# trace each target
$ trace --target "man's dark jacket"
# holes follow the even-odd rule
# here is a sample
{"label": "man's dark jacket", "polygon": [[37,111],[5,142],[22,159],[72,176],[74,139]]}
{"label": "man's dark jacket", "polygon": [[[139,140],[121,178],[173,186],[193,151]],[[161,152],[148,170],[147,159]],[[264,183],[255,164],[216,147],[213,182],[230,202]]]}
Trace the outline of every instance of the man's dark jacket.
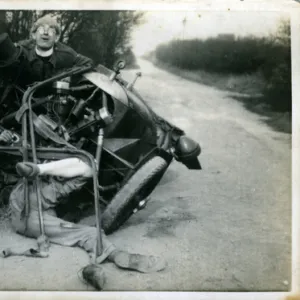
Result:
{"label": "man's dark jacket", "polygon": [[18,45],[21,49],[21,55],[20,59],[23,64],[24,70],[21,72],[25,72],[28,77],[27,81],[28,79],[32,84],[32,82],[44,80],[65,69],[68,69],[75,66],[92,66],[92,60],[75,52],[74,50],[66,45],[59,43],[55,44],[53,53],[49,59],[45,59],[40,57],[36,54],[35,47],[35,42],[30,40],[26,40],[18,43]]}
{"label": "man's dark jacket", "polygon": [[0,119],[7,109],[5,107],[5,103],[9,104],[12,98],[13,91],[12,87],[17,85],[25,90],[30,85],[36,82],[45,80],[67,69],[78,66],[92,66],[94,61],[76,52],[68,46],[59,42],[55,44],[53,53],[49,58],[44,58],[37,55],[35,49],[36,45],[34,40],[27,40],[14,44],[0,22]]}
{"label": "man's dark jacket", "polygon": [[[16,49],[19,53],[17,58],[7,64],[2,60],[4,66],[0,68],[1,76],[4,81],[8,80],[24,87],[37,81],[41,81],[51,77],[56,74],[62,72],[63,70],[78,66],[90,66],[93,64],[92,60],[75,52],[73,49],[62,43],[57,43],[54,47],[53,54],[48,58],[43,58],[37,55],[35,49],[35,42],[31,40],[26,40],[20,42],[15,45]],[[0,47],[5,47],[7,43],[3,43]]]}

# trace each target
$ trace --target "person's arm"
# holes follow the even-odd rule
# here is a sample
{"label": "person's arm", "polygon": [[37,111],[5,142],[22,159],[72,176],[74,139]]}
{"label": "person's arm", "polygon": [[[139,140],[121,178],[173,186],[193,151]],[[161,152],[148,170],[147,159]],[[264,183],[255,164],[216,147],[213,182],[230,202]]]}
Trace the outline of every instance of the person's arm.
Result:
{"label": "person's arm", "polygon": [[4,21],[0,19],[0,77],[3,78],[6,82],[10,79],[13,79],[18,73],[18,71],[21,67],[21,62],[23,58],[21,48],[17,45],[13,43],[9,35],[9,31]]}
{"label": "person's arm", "polygon": [[7,31],[7,26],[5,20],[6,22],[6,12],[3,10],[1,10],[0,13],[0,33],[8,32]]}
{"label": "person's arm", "polygon": [[90,66],[94,66],[94,64],[93,60],[77,52],[72,48],[64,43],[58,42],[56,46],[58,48],[56,48],[59,54],[57,55],[61,55],[63,52],[69,60],[70,57],[72,61],[68,62],[72,64],[72,67]]}
{"label": "person's arm", "polygon": [[74,50],[75,54],[74,52],[74,66],[92,66],[94,65],[93,61],[89,58],[78,53],[77,54]]}
{"label": "person's arm", "polygon": [[[56,54],[58,59],[60,59],[61,63],[60,64],[61,67],[58,69],[56,69],[56,72],[61,73],[66,70],[79,67],[94,67],[94,63],[91,59],[76,52],[74,49],[67,45],[60,42],[58,42],[55,47]],[[64,79],[62,80],[76,82],[80,79],[81,79],[81,75],[72,75],[72,81],[70,77]]]}

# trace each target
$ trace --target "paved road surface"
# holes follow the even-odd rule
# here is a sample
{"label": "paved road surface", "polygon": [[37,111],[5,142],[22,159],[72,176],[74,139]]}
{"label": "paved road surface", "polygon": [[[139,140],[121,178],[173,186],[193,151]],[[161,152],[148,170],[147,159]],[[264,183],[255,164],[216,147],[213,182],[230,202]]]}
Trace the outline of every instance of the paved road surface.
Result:
{"label": "paved road surface", "polygon": [[[182,128],[193,138],[201,143],[203,151],[201,155],[202,171],[190,171],[178,163],[173,163],[159,186],[152,195],[147,208],[136,215],[110,238],[118,245],[135,252],[162,255],[167,259],[169,265],[165,271],[155,274],[141,274],[119,270],[109,262],[105,264],[108,279],[105,290],[187,290],[191,291],[210,290],[287,290],[290,282],[291,233],[290,224],[291,207],[290,198],[290,135],[276,132],[266,126],[261,117],[247,111],[241,104],[230,98],[230,94],[222,91],[186,80],[158,69],[147,62],[140,61],[143,76],[136,85],[140,92],[157,112]],[[88,263],[88,258],[83,250],[52,245],[49,259],[38,259],[19,257],[0,259],[0,290],[93,290],[78,279],[77,271]],[[1,246],[12,246],[22,243],[24,248],[35,245],[34,241],[12,234],[10,228],[1,228],[0,235]],[[132,77],[131,70],[124,76]]]}

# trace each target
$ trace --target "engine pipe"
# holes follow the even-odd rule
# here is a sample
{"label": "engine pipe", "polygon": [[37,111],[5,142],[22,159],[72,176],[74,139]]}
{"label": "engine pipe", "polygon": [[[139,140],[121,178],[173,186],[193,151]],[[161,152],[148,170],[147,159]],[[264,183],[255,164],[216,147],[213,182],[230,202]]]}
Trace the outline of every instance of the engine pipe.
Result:
{"label": "engine pipe", "polygon": [[[97,243],[96,256],[94,257],[100,256],[103,252],[102,234],[101,229],[101,214],[100,205],[98,199],[95,202],[95,212],[96,218],[97,238]],[[96,168],[97,180],[98,178],[99,170],[101,157],[103,144],[104,135],[104,131],[102,127],[99,130],[98,137],[96,153]],[[100,198],[98,187],[98,184],[97,186],[97,190],[98,198]]]}
{"label": "engine pipe", "polygon": [[[44,221],[43,217],[42,206],[40,190],[40,181],[38,177],[34,180],[35,186],[38,205],[38,209],[39,221],[41,236],[37,238],[39,249],[44,252],[47,252],[49,249],[49,243],[48,239],[45,234]],[[31,96],[29,96],[28,106],[29,108],[29,125],[31,141],[31,146],[33,162],[37,164],[36,144],[34,131],[33,120],[33,114],[31,104]],[[25,113],[26,117],[27,113]]]}
{"label": "engine pipe", "polygon": [[[22,117],[22,150],[23,162],[29,161],[28,160],[28,153],[27,134],[28,136],[27,129],[27,114],[24,114]],[[25,231],[27,230],[27,226],[29,213],[29,194],[28,183],[28,179],[24,177],[23,179],[24,187],[25,215]]]}
{"label": "engine pipe", "polygon": [[[102,234],[101,225],[101,215],[100,204],[98,200],[101,197],[99,193],[99,189],[98,188],[99,184],[98,182],[96,187],[97,187],[96,192],[98,196],[98,199],[95,198],[95,212],[96,218],[97,238],[97,246],[95,258],[95,264],[97,256],[100,256],[103,252]],[[96,156],[95,161],[96,159],[96,170],[97,180],[98,180],[100,164],[103,145],[104,135],[104,130],[101,126],[98,133]],[[103,91],[103,107],[107,109],[107,98],[105,93]],[[95,189],[95,184],[94,187]]]}

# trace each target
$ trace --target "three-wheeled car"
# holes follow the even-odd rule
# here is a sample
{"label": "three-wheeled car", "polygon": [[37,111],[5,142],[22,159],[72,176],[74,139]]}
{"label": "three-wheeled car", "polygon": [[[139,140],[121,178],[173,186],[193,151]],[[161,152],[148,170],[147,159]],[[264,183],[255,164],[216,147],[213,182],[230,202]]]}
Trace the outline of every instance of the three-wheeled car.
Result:
{"label": "three-wheeled car", "polygon": [[[134,88],[135,81],[141,74],[137,73],[136,78],[130,84],[121,77],[120,71],[125,65],[124,61],[118,61],[112,71],[100,65],[93,69],[89,69],[85,67],[68,70],[42,82],[38,82],[25,91],[15,86],[16,93],[14,103],[0,121],[1,125],[7,129],[12,128],[17,132],[13,145],[9,147],[0,147],[0,151],[16,156],[23,156],[24,160],[42,161],[47,160],[54,160],[72,156],[88,157],[96,170],[97,177],[80,192],[75,195],[71,205],[67,203],[59,206],[57,211],[59,216],[63,217],[71,212],[80,212],[93,203],[93,199],[99,201],[102,212],[101,222],[103,230],[108,234],[120,227],[132,214],[145,207],[148,197],[157,185],[173,160],[183,163],[188,169],[202,169],[198,160],[200,152],[199,144],[187,136],[184,131],[155,113],[147,103]],[[78,214],[73,214],[73,221],[78,221]]]}

